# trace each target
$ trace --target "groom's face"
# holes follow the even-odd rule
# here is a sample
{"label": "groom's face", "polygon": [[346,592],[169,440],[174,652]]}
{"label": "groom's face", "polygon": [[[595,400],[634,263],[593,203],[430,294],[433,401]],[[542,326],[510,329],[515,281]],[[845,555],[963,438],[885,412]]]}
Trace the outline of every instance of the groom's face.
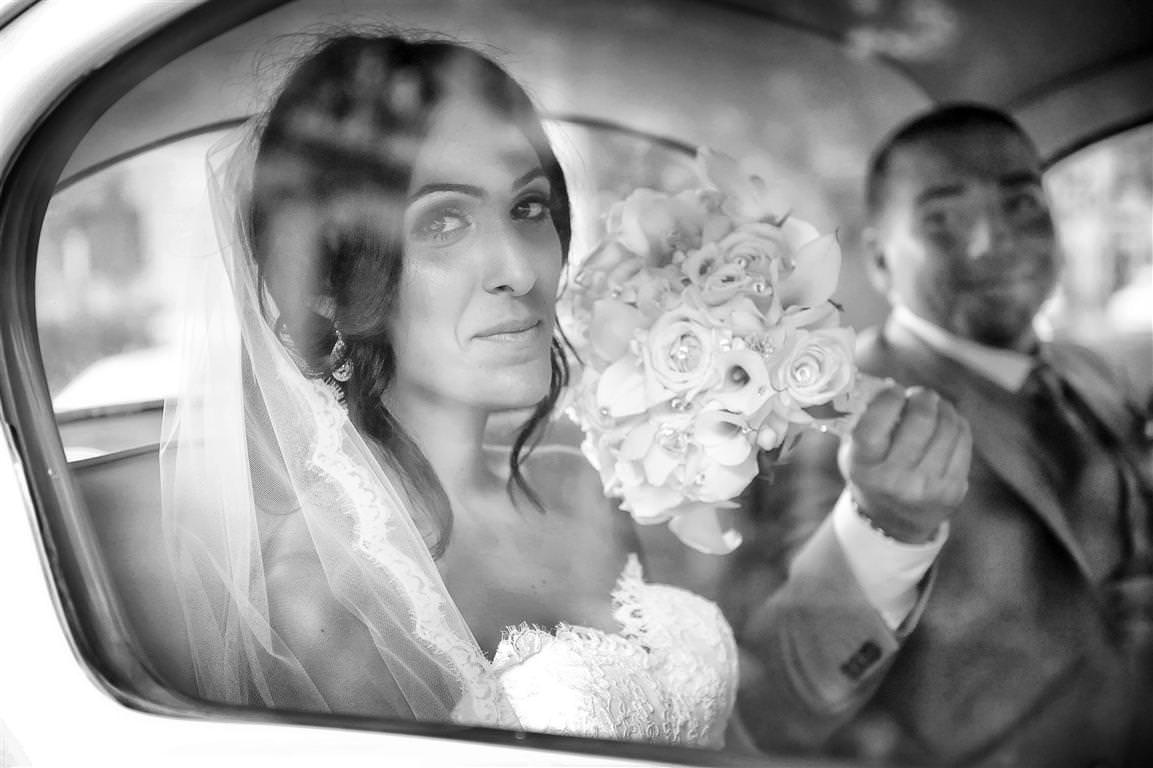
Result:
{"label": "groom's face", "polygon": [[553,190],[530,143],[516,127],[473,98],[464,96],[448,100],[435,117],[431,131],[415,158],[404,222],[404,260],[396,313],[391,327],[396,358],[395,389],[420,397],[492,409],[520,408],[536,404],[547,394],[550,377],[549,350],[553,332],[555,300],[562,263],[562,246],[548,209]]}
{"label": "groom's face", "polygon": [[1032,320],[1057,283],[1058,255],[1053,225],[1041,179],[1041,164],[1036,152],[1026,139],[1006,126],[993,125],[937,133],[893,150],[876,228],[876,264],[889,297],[953,334],[995,347],[1014,348],[1032,344]]}

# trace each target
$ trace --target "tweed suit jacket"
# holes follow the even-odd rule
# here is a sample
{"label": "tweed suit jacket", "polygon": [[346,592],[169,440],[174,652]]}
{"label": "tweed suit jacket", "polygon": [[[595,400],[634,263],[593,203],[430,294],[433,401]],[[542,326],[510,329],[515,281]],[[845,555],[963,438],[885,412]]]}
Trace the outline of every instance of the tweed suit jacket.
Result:
{"label": "tweed suit jacket", "polygon": [[[975,443],[969,491],[951,521],[951,532],[923,588],[922,605],[865,676],[844,683],[836,698],[810,709],[805,720],[787,712],[795,744],[824,742],[828,750],[923,765],[1035,765],[1040,766],[1153,765],[1148,743],[1134,748],[1132,735],[1153,733],[1153,695],[1148,667],[1123,650],[1106,616],[1105,599],[1062,503],[1046,480],[1039,457],[1046,448],[1036,443],[1015,400],[975,373],[933,350],[901,325],[891,322],[860,336],[857,362],[867,372],[934,389],[955,405],[971,424]],[[1102,423],[1123,444],[1139,451],[1144,427],[1137,411],[1128,404],[1103,364],[1086,350],[1064,345],[1053,349],[1054,363]],[[828,498],[809,499],[801,519],[828,509]],[[811,540],[797,557],[804,569],[817,568]],[[831,450],[817,460],[829,475],[835,472],[835,456]],[[829,571],[837,572],[838,558],[824,554]],[[859,635],[859,628],[847,625],[833,631]]]}

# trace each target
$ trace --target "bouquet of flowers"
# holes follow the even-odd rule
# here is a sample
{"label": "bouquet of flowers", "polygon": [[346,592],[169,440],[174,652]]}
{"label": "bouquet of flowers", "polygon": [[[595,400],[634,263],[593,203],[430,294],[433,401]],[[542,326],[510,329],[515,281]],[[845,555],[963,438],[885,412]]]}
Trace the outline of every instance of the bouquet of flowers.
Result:
{"label": "bouquet of flowers", "polygon": [[[772,207],[769,191],[761,178],[742,175],[734,159],[703,148],[696,159],[705,186],[673,195],[642,187],[609,210],[603,240],[580,268],[562,302],[562,318],[583,367],[567,402],[567,412],[584,430],[583,452],[600,473],[607,494],[622,498],[621,506],[642,524],[666,523],[683,542],[698,550],[723,555],[740,544],[739,534],[722,526],[717,512],[730,507],[758,472],[757,448],[781,456],[803,428],[834,426],[838,411],[847,410],[856,375],[853,359],[853,330],[840,326],[839,307],[830,299],[838,280],[841,252],[834,234],[821,235],[812,225]],[[813,409],[834,410],[833,419],[815,417]]]}

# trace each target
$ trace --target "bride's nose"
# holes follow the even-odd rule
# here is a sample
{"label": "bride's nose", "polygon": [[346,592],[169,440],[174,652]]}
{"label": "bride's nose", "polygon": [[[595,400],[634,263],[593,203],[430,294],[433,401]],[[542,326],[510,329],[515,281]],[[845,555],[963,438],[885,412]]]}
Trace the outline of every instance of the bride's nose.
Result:
{"label": "bride's nose", "polygon": [[536,283],[535,254],[529,243],[505,226],[489,240],[486,246],[483,261],[484,289],[491,293],[507,293],[517,296],[527,294]]}

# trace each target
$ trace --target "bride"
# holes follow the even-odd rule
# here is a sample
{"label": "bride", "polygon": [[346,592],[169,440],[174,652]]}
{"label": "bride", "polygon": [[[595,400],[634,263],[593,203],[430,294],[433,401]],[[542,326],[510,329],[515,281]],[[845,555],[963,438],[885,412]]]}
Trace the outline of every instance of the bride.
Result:
{"label": "bride", "polygon": [[[201,298],[186,340],[180,397],[166,408],[162,463],[168,544],[179,582],[199,694],[211,701],[285,709],[467,723],[601,737],[720,747],[734,706],[739,669],[733,633],[715,605],[686,591],[645,582],[630,521],[602,496],[597,475],[577,453],[534,445],[568,377],[555,325],[554,303],[569,244],[570,215],[565,178],[526,92],[492,61],[456,43],[349,34],[327,40],[293,70],[275,100],[213,176],[225,271],[203,269]],[[517,409],[532,412],[508,450],[485,449],[490,417]]]}

